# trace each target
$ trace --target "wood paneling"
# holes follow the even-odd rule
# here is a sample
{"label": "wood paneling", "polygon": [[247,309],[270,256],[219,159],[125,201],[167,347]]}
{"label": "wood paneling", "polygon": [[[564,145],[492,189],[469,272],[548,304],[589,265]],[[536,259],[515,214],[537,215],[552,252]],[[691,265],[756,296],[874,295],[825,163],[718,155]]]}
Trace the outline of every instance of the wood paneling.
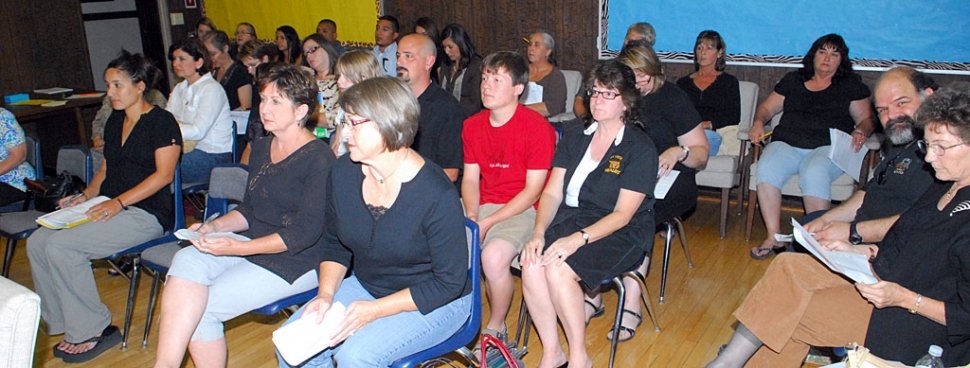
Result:
{"label": "wood paneling", "polygon": [[4,95],[27,92],[40,88],[58,86],[84,90],[93,90],[93,83],[80,8],[79,0],[4,0],[0,15],[0,94]]}

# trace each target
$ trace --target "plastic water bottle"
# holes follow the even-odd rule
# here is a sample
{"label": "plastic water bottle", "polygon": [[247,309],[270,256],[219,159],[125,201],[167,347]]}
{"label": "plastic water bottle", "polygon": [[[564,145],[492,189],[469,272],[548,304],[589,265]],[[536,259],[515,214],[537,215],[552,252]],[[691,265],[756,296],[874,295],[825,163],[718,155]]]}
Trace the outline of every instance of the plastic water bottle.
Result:
{"label": "plastic water bottle", "polygon": [[942,356],[943,350],[940,346],[934,345],[930,345],[928,350],[928,354],[924,356],[916,362],[915,367],[918,368],[945,368],[940,358]]}

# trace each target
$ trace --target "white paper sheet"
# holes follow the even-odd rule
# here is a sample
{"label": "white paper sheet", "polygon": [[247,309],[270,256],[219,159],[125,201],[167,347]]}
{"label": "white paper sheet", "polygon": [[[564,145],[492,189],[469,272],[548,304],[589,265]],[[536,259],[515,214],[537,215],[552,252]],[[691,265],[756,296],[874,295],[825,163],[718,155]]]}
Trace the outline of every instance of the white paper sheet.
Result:
{"label": "white paper sheet", "polygon": [[851,135],[839,130],[830,128],[830,132],[831,148],[828,156],[835,165],[851,176],[857,182],[861,181],[859,177],[861,169],[865,156],[869,149],[864,144],[858,152],[855,152],[851,145],[853,139]]}
{"label": "white paper sheet", "polygon": [[250,115],[250,110],[233,110],[229,112],[233,121],[236,122],[236,130],[238,135],[246,134]]}
{"label": "white paper sheet", "polygon": [[522,104],[527,105],[531,104],[542,103],[544,88],[535,82],[530,82],[527,84],[526,97]]}
{"label": "white paper sheet", "polygon": [[272,339],[280,354],[287,363],[294,366],[302,363],[330,346],[333,335],[337,332],[337,328],[344,319],[345,306],[339,302],[335,302],[324,316],[323,320],[320,324],[316,324],[317,314],[305,314],[295,321],[274,331]]}
{"label": "white paper sheet", "polygon": [[[220,232],[218,233],[210,233],[205,235],[206,238],[209,239],[221,237],[228,237],[234,239],[238,241],[250,241],[251,239],[242,235],[230,232]],[[199,240],[201,237],[197,231],[186,229],[181,229],[176,231],[174,235],[179,239],[184,240]]]}
{"label": "white paper sheet", "polygon": [[659,177],[655,186],[654,195],[655,199],[664,199],[667,194],[679,175],[679,170],[671,170],[669,174],[665,177]]}
{"label": "white paper sheet", "polygon": [[835,272],[842,274],[854,281],[866,284],[874,284],[879,281],[872,272],[870,265],[866,256],[860,254],[836,251],[825,250],[804,228],[800,223],[793,218],[792,220],[794,238],[830,269]]}

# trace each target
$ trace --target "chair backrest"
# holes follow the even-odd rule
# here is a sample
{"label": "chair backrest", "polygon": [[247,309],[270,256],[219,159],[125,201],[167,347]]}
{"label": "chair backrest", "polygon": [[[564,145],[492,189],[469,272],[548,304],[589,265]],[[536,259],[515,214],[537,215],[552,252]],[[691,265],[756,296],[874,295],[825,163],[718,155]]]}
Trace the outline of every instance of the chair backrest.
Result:
{"label": "chair backrest", "polygon": [[756,83],[744,81],[740,81],[739,85],[741,101],[741,114],[739,124],[739,132],[744,131],[746,136],[752,125],[758,102],[759,88]]}
{"label": "chair backrest", "polygon": [[92,159],[88,148],[80,145],[67,145],[60,148],[57,155],[56,168],[58,174],[65,171],[74,176],[81,178],[88,185],[93,177],[93,172]]}
{"label": "chair backrest", "polygon": [[560,122],[570,120],[575,118],[573,112],[575,97],[579,90],[582,84],[582,76],[581,72],[572,70],[561,70],[565,78],[567,90],[565,110],[563,113],[552,116],[547,119],[551,122]]}
{"label": "chair backrest", "polygon": [[25,135],[26,153],[26,157],[25,161],[33,166],[35,170],[37,179],[44,178],[43,171],[43,166],[41,156],[41,149],[39,141],[29,135]]}
{"label": "chair backrest", "polygon": [[232,147],[231,145],[232,161],[234,163],[238,163],[240,159],[240,154],[238,144],[237,124],[234,120],[232,123],[231,136]]}
{"label": "chair backrest", "polygon": [[241,202],[244,197],[247,185],[248,177],[248,166],[240,164],[221,164],[213,167],[210,178],[206,207],[206,218],[212,214],[217,213],[224,216],[229,210],[229,201],[234,201]]}

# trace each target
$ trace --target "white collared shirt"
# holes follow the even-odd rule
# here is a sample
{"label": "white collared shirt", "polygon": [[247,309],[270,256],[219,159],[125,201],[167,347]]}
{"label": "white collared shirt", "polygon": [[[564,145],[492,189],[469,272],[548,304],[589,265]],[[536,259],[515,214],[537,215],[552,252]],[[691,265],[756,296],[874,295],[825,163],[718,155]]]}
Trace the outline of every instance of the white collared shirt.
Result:
{"label": "white collared shirt", "polygon": [[198,141],[196,148],[207,153],[221,153],[232,152],[232,122],[228,100],[223,86],[208,73],[191,85],[186,80],[176,85],[170,96],[166,109],[173,114],[179,124],[184,140],[191,140]]}
{"label": "white collared shirt", "polygon": [[[578,198],[581,187],[591,172],[596,169],[600,161],[592,159],[590,151],[591,149],[591,143],[587,147],[582,159],[578,165],[567,186],[564,200],[566,205],[572,207],[579,207]],[[598,122],[593,122],[588,128],[583,131],[584,135],[588,136],[594,133],[598,126]],[[622,141],[623,135],[625,131],[625,126],[619,130],[614,141],[614,146],[618,146]]]}

